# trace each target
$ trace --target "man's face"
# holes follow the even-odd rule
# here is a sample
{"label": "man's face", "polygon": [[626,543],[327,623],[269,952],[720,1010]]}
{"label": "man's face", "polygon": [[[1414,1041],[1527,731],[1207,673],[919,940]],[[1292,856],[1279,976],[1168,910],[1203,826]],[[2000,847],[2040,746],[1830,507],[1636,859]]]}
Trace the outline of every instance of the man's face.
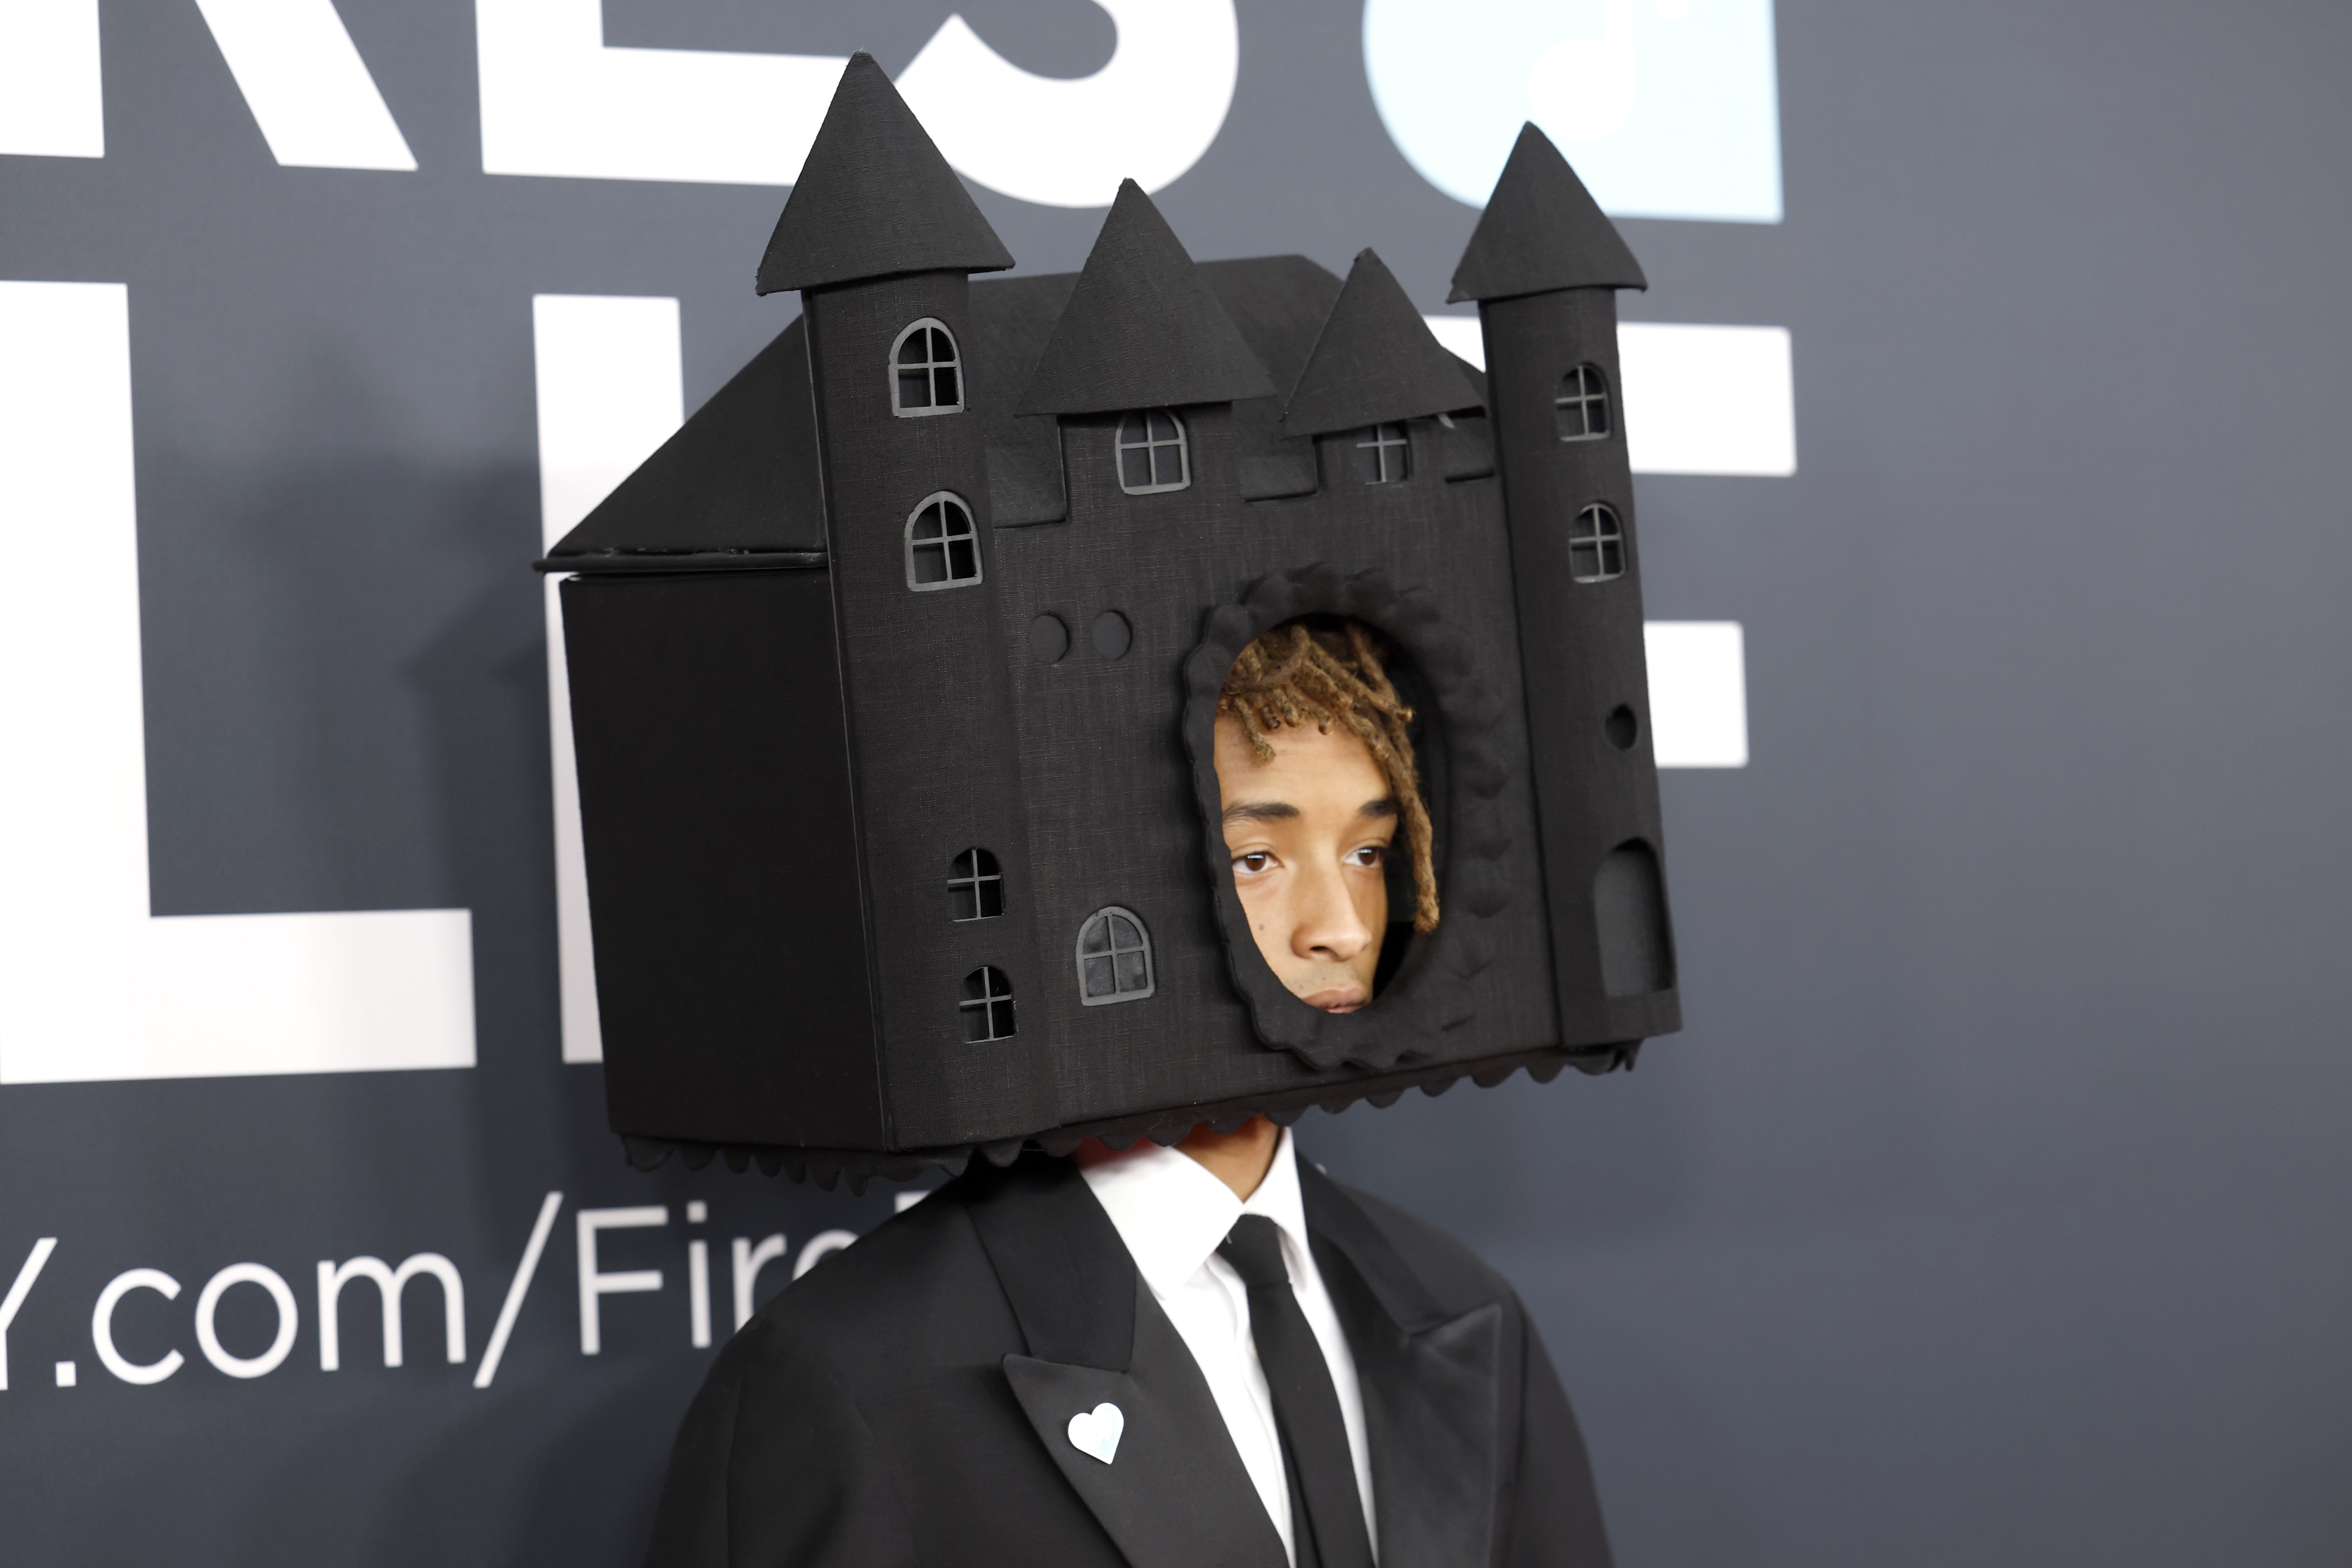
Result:
{"label": "man's face", "polygon": [[1217,722],[1214,762],[1222,794],[1223,830],[1238,893],[1261,953],[1278,977],[1307,1004],[1331,1012],[1351,1012],[1370,1001],[1389,912],[1383,862],[1398,826],[1397,810],[1385,775],[1361,741],[1345,730],[1292,726],[1273,732],[1274,759],[1261,763],[1238,721],[1223,718]]}

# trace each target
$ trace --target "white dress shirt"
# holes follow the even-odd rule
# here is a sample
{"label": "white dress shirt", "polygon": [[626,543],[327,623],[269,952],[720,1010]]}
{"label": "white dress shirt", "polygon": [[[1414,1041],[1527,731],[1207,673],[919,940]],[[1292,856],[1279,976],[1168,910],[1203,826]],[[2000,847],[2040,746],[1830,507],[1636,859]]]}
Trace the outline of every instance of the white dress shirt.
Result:
{"label": "white dress shirt", "polygon": [[1144,1281],[1197,1361],[1240,1457],[1294,1563],[1296,1552],[1288,1490],[1271,1394],[1252,1340],[1245,1287],[1216,1249],[1244,1214],[1262,1215],[1277,1226],[1295,1295],[1325,1355],[1338,1396],[1369,1532],[1374,1531],[1373,1500],[1360,1387],[1353,1358],[1309,1247],[1290,1131],[1285,1129],[1267,1175],[1245,1203],[1208,1169],[1179,1152],[1140,1139],[1132,1149],[1083,1163],[1084,1178],[1120,1234]]}

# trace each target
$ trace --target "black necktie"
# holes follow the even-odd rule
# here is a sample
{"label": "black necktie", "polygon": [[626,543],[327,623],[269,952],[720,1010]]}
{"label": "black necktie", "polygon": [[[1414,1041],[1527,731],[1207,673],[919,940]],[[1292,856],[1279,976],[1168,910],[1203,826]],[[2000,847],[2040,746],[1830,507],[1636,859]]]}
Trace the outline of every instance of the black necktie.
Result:
{"label": "black necktie", "polygon": [[1294,1295],[1276,1225],[1265,1216],[1244,1215],[1219,1249],[1246,1286],[1253,1339],[1272,1394],[1293,1498],[1293,1533],[1298,1568],[1373,1568],[1357,1479],[1337,1393],[1319,1342]]}

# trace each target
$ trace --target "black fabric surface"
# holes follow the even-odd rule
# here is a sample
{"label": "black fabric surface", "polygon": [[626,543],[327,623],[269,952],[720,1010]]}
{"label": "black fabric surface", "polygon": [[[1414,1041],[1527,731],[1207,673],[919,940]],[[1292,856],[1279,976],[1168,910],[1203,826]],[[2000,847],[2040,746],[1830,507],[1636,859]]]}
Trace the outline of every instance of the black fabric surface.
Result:
{"label": "black fabric surface", "polygon": [[853,54],[758,268],[757,290],[762,294],[929,270],[985,271],[1010,268],[1014,261],[887,77],[868,53]]}
{"label": "black fabric surface", "polygon": [[1647,288],[1639,262],[1553,143],[1532,122],[1525,125],[1454,276],[1450,301],[1496,300],[1558,289],[1583,288]]}
{"label": "black fabric surface", "polygon": [[[1340,279],[1304,257],[1287,256],[1202,263],[1197,268],[1278,389],[1294,387],[1341,289]],[[1235,462],[1237,488],[1244,500],[1282,499],[1312,494],[1319,482],[1313,445],[1283,426],[1283,398],[1269,396],[1235,401],[1231,413],[1238,447]]]}
{"label": "black fabric surface", "polygon": [[1203,404],[1272,395],[1277,389],[1149,197],[1132,180],[1123,182],[1063,313],[1017,405],[1024,414],[1081,414]]}
{"label": "black fabric surface", "polygon": [[1004,421],[990,439],[986,451],[992,517],[998,526],[1019,526],[1063,521],[1067,515],[1067,500],[1064,484],[1058,425],[1051,417],[1031,416]]}
{"label": "black fabric surface", "polygon": [[1483,401],[1463,373],[1462,362],[1439,344],[1422,316],[1378,256],[1369,248],[1360,253],[1289,397],[1283,423],[1291,435],[1314,436],[1475,407]]}
{"label": "black fabric surface", "polygon": [[1300,498],[1312,495],[1319,486],[1320,473],[1316,449],[1308,441],[1281,441],[1276,432],[1268,443],[1269,449],[1253,452],[1244,448],[1236,459],[1236,489],[1244,500],[1265,500]]}
{"label": "black fabric surface", "polygon": [[971,416],[983,422],[992,434],[1015,418],[1016,405],[1067,305],[1079,275],[1068,272],[986,279],[975,282],[971,296],[971,327],[964,336],[966,377]]}
{"label": "black fabric surface", "polygon": [[1276,1223],[1261,1215],[1244,1215],[1218,1249],[1240,1276],[1245,1287],[1253,1343],[1268,1384],[1294,1499],[1293,1526],[1299,1568],[1371,1568],[1370,1546],[1338,1393],[1323,1350],[1295,1296]]}
{"label": "black fabric surface", "polygon": [[873,1143],[886,1128],[873,1066],[877,1030],[858,900],[856,841],[826,573],[820,570],[688,577],[575,578],[562,586],[608,1099],[616,1131],[766,1142]]}
{"label": "black fabric surface", "polygon": [[1449,480],[1491,478],[1496,470],[1492,423],[1484,414],[1456,413],[1442,422],[1433,421],[1427,430],[1431,446],[1435,449],[1441,472]]}
{"label": "black fabric surface", "polygon": [[[1136,1275],[1130,1257],[1071,1163],[1031,1155],[1005,1172],[981,1165],[830,1259],[771,1302],[721,1352],[677,1436],[648,1561],[652,1568],[1027,1568],[1043,1562],[1066,1568],[1285,1568],[1282,1549],[1195,1363]],[[1364,1387],[1382,1568],[1608,1568],[1611,1560],[1580,1436],[1538,1337],[1508,1286],[1452,1239],[1301,1164],[1309,1226]],[[1075,1450],[1066,1432],[1069,1417],[1106,1401],[1119,1405],[1127,1424],[1110,1465]]]}
{"label": "black fabric surface", "polygon": [[1228,259],[1196,263],[1196,270],[1279,391],[1286,393],[1296,384],[1343,288],[1341,279],[1305,256],[1286,255]]}

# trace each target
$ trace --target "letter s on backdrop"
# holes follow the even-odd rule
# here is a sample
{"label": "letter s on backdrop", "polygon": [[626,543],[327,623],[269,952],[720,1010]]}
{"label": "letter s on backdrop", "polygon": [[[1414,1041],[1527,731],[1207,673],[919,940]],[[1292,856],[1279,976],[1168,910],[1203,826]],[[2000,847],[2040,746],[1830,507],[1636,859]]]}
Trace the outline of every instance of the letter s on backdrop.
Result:
{"label": "letter s on backdrop", "polygon": [[1216,140],[1229,109],[1238,75],[1238,29],[1233,0],[1097,0],[1118,28],[1110,61],[1091,76],[1070,79],[1040,77],[1013,65],[992,49],[960,16],[950,16],[898,79],[898,88],[951,165],[991,189],[1038,205],[1069,207],[1108,206],[1123,178],[1133,177],[1147,192],[1161,189],[1190,169]]}

